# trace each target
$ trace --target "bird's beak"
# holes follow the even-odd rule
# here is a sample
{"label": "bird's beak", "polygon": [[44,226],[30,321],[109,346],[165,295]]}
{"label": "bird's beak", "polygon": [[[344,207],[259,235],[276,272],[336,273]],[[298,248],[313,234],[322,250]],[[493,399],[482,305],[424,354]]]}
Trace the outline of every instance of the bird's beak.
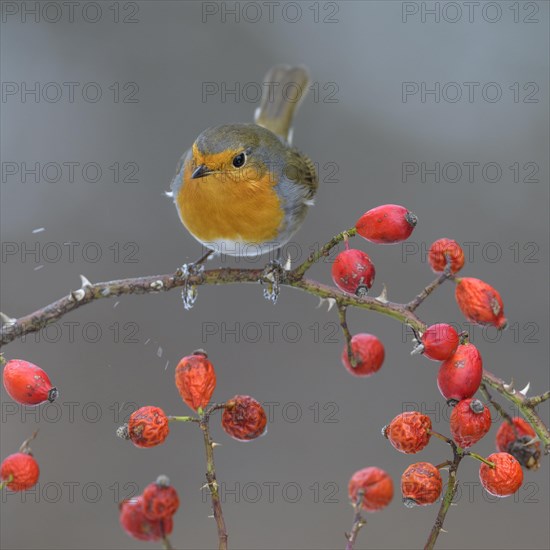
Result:
{"label": "bird's beak", "polygon": [[212,172],[206,165],[202,164],[197,167],[193,172],[191,176],[192,179],[195,179],[203,177],[211,173]]}

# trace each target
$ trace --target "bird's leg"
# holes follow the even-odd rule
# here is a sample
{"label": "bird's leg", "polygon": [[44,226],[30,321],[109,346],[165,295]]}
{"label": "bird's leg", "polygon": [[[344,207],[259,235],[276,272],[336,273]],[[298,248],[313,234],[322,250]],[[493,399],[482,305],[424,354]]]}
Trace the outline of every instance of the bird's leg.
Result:
{"label": "bird's leg", "polygon": [[184,282],[182,289],[182,298],[185,310],[191,309],[196,301],[198,294],[197,286],[190,283],[189,279],[194,276],[200,276],[204,271],[204,263],[214,254],[214,250],[209,250],[197,260],[191,263],[182,265],[176,273]]}
{"label": "bird's leg", "polygon": [[286,274],[281,262],[281,249],[278,248],[274,259],[268,263],[264,269],[260,282],[264,287],[263,292],[264,298],[270,301],[274,304],[276,303],[280,292],[280,284],[284,281]]}

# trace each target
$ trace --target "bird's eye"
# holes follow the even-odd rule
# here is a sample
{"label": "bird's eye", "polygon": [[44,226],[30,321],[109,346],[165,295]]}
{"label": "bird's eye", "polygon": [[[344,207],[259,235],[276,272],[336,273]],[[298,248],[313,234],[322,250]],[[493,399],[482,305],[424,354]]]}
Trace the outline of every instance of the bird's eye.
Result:
{"label": "bird's eye", "polygon": [[243,151],[241,153],[234,157],[232,163],[234,167],[238,168],[242,167],[245,164],[246,160],[246,155]]}

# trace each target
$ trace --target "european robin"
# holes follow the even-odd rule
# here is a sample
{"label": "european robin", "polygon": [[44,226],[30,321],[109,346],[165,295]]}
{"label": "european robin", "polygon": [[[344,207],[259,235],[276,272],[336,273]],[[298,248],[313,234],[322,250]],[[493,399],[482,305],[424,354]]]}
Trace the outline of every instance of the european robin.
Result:
{"label": "european robin", "polygon": [[211,127],[202,132],[191,147],[181,158],[171,186],[172,195],[182,223],[193,236],[211,252],[228,254],[234,256],[253,256],[276,250],[279,258],[280,248],[291,239],[303,222],[318,187],[316,170],[311,160],[291,145],[293,115],[307,90],[309,79],[307,70],[302,67],[275,66],[266,74],[260,107],[256,110],[255,123],[237,123]]}

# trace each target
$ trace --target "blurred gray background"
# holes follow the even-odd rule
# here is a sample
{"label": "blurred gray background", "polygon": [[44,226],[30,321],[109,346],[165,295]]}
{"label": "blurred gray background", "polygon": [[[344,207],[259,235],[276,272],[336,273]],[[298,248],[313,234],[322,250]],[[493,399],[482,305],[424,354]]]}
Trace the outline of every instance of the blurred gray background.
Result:
{"label": "blurred gray background", "polygon": [[[269,8],[266,4],[161,1],[121,2],[78,3],[72,13],[63,3],[3,2],[1,31],[2,127],[1,236],[3,241],[1,311],[18,318],[78,288],[80,273],[94,281],[170,272],[201,254],[201,247],[183,230],[172,202],[164,196],[179,157],[205,127],[233,121],[250,121],[257,103],[251,100],[272,63],[304,63],[310,68],[313,86],[296,119],[294,142],[318,163],[321,183],[316,204],[295,240],[301,259],[317,244],[351,225],[367,209],[391,201],[407,206],[421,219],[410,243],[386,247],[352,241],[372,256],[378,271],[373,296],[387,283],[391,300],[408,301],[433,278],[424,254],[431,241],[447,235],[466,245],[470,258],[462,273],[489,281],[502,293],[511,328],[500,335],[476,327],[471,334],[490,371],[540,392],[548,388],[548,2],[482,2],[470,8],[463,2],[281,2]],[[2,387],[1,456],[15,452],[22,440],[41,427],[33,448],[41,467],[40,487],[25,497],[3,493],[1,506],[2,548],[145,548],[153,545],[129,539],[118,525],[117,503],[165,472],[180,492],[182,502],[172,537],[175,548],[214,548],[218,541],[203,486],[205,468],[201,435],[194,425],[174,425],[166,445],[146,451],[116,439],[114,431],[138,405],[155,404],[171,414],[188,414],[172,382],[177,360],[199,347],[207,349],[218,374],[217,401],[245,392],[266,403],[271,416],[268,435],[250,444],[230,440],[213,419],[217,467],[232,548],[342,548],[353,518],[346,487],[352,472],[371,464],[385,468],[394,479],[397,494],[388,509],[368,516],[368,526],[360,533],[357,548],[418,548],[424,544],[438,507],[408,510],[400,503],[399,476],[415,460],[443,462],[450,451],[436,439],[418,456],[399,455],[380,434],[381,427],[403,410],[415,407],[430,413],[438,430],[448,434],[448,410],[436,387],[437,364],[410,354],[410,338],[396,321],[368,312],[350,312],[351,331],[376,333],[387,347],[384,368],[370,379],[354,379],[340,364],[343,340],[337,329],[337,315],[312,296],[284,288],[276,307],[263,300],[259,286],[201,287],[195,309],[185,312],[178,292],[105,300],[84,307],[43,332],[5,347],[6,358],[25,358],[44,367],[60,390],[59,404],[31,411],[14,406]],[[517,496],[495,501],[480,489],[477,462],[464,461],[458,478],[464,483],[437,545],[441,548],[549,548],[549,466],[547,458],[538,472],[528,472]],[[426,322],[449,321],[467,329],[448,284],[418,310]],[[330,283],[330,262],[315,266],[310,275]],[[495,428],[476,448],[482,454],[493,452]],[[264,266],[265,257],[254,263],[224,259],[224,265]],[[428,171],[439,163],[441,175],[421,174],[422,162]],[[37,164],[41,173],[22,175]],[[420,93],[437,88],[440,96]],[[237,88],[237,97],[221,91]],[[548,404],[540,412],[548,420]]]}

